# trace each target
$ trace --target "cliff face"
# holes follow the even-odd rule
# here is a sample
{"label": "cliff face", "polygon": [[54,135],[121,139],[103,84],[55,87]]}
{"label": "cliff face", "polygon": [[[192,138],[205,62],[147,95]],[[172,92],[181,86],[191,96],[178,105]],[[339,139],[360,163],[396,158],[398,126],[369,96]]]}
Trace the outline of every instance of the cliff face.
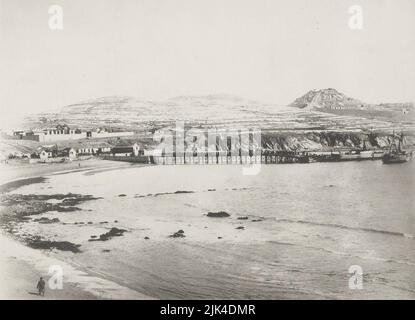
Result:
{"label": "cliff face", "polygon": [[[311,132],[309,133],[292,133],[288,134],[278,133],[268,133],[262,135],[262,148],[270,150],[281,150],[285,151],[306,150],[315,150],[317,151],[330,150],[334,148],[344,148],[357,149],[372,148],[376,149],[387,148],[394,139],[389,135],[379,134],[347,133],[348,132]],[[413,148],[415,145],[415,137],[411,135],[406,136],[405,143],[408,148]]]}
{"label": "cliff face", "polygon": [[[278,133],[262,133],[261,138],[261,146],[262,150],[285,151],[331,151],[338,148],[345,149],[357,149],[361,150],[370,149],[386,149],[394,140],[391,135],[387,135],[371,133],[370,134],[358,133],[330,132],[312,132],[306,133],[280,132]],[[202,139],[191,142],[186,141],[186,147],[195,151],[204,151],[206,141]],[[405,137],[405,144],[404,148],[412,150],[415,146],[415,136],[410,135]],[[227,144],[223,137],[218,146],[219,150],[225,151]],[[241,148],[246,151],[250,149],[247,144],[243,144]],[[215,150],[215,144],[209,145],[209,150]],[[255,145],[253,149],[258,150],[259,145]]]}

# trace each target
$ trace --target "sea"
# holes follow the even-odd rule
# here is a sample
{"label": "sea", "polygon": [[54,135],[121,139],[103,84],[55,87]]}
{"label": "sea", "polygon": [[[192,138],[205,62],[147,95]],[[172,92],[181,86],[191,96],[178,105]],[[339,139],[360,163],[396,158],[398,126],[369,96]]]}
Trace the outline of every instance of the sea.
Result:
{"label": "sea", "polygon": [[[118,169],[100,169],[49,176],[45,182],[28,185],[12,191],[21,194],[86,194],[101,198],[76,205],[82,210],[70,212],[46,212],[43,217],[60,219],[60,223],[42,224],[34,222],[24,223],[21,232],[36,234],[46,239],[72,242],[80,245],[81,253],[55,252],[60,258],[85,270],[152,297],[163,299],[415,299],[415,162],[384,166],[379,160],[356,162],[262,165],[254,175],[247,175],[242,165],[196,165],[134,166]],[[89,241],[114,228],[126,230],[123,234],[105,241]],[[224,211],[229,217],[211,217],[209,213]]]}

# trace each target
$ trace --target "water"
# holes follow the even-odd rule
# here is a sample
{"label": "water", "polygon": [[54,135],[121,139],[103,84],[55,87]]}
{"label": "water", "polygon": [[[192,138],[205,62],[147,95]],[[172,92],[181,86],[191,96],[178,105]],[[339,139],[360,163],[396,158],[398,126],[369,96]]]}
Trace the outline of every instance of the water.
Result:
{"label": "water", "polygon": [[[74,225],[25,223],[23,231],[35,231],[50,239],[66,240],[81,244],[82,254],[60,253],[62,258],[75,263],[125,286],[157,298],[228,298],[255,299],[328,298],[415,298],[415,240],[414,163],[384,166],[380,161],[363,162],[263,165],[258,175],[244,176],[240,166],[163,166],[132,168],[111,171],[81,172],[51,177],[47,183],[30,185],[16,190],[15,193],[34,193],[47,194],[72,192],[104,197],[99,200],[83,203],[79,212],[47,213],[46,217],[58,217],[62,222],[91,221],[90,225]],[[124,235],[105,242],[88,242],[89,236],[103,233],[113,226],[129,230]],[[363,290],[349,289],[349,268],[354,264],[363,269]],[[227,211],[231,218],[212,218],[205,216],[208,211]],[[184,230],[185,238],[167,237],[180,229]],[[191,191],[194,193],[174,193],[177,191]],[[237,218],[248,217],[246,221]]]}

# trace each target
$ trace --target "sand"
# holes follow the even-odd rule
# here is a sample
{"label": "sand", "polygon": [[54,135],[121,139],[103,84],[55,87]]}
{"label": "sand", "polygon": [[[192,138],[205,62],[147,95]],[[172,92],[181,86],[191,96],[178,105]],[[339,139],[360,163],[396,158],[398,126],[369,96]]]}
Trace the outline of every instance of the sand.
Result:
{"label": "sand", "polygon": [[8,164],[0,164],[0,182],[2,185],[8,181],[49,175],[54,174],[58,174],[70,171],[81,171],[95,169],[104,169],[112,167],[128,167],[132,165],[131,163],[116,161],[101,160],[92,158],[87,160],[61,163],[40,163],[30,164],[26,161],[13,160],[9,160]]}

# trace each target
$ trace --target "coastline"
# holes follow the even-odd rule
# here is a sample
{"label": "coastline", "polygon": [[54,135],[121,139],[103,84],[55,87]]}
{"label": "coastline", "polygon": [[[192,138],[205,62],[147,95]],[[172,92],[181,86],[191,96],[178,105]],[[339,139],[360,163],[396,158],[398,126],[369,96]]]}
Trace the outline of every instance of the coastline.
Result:
{"label": "coastline", "polygon": [[[34,250],[6,236],[6,242],[11,248],[4,263],[0,259],[0,266],[8,266],[4,283],[14,289],[0,295],[20,299],[44,298],[30,295],[40,275],[48,279],[48,267],[57,264],[64,268],[65,286],[63,291],[47,291],[48,298],[57,299],[150,299],[137,293],[144,292],[156,298],[239,298],[247,296],[246,292],[254,292],[251,298],[356,298],[365,296],[341,286],[345,272],[344,265],[355,263],[362,265],[370,277],[389,269],[391,262],[400,273],[387,277],[388,288],[396,288],[391,293],[384,291],[385,284],[375,279],[367,282],[367,297],[377,298],[398,296],[407,299],[414,292],[399,275],[407,276],[414,264],[384,250],[383,243],[388,236],[396,238],[396,248],[410,248],[407,236],[396,237],[396,231],[412,234],[412,230],[399,224],[367,224],[368,218],[382,214],[387,218],[390,212],[387,199],[374,197],[386,205],[379,205],[380,211],[367,210],[369,214],[358,221],[327,218],[317,210],[305,211],[306,207],[291,205],[299,193],[306,197],[304,201],[318,207],[318,202],[308,190],[319,190],[333,206],[338,203],[336,196],[340,191],[348,189],[351,182],[367,177],[363,186],[371,182],[376,194],[394,193],[388,188],[375,188],[384,177],[379,172],[394,177],[398,175],[400,183],[411,183],[406,170],[399,170],[402,166],[389,167],[371,162],[308,165],[264,166],[262,176],[277,176],[285,187],[283,193],[268,180],[267,190],[258,189],[258,181],[262,181],[261,176],[248,185],[238,166],[199,167],[195,166],[162,166],[131,170],[134,166],[102,162],[106,165],[80,172],[76,169],[51,172],[50,182],[55,187],[47,193],[54,196],[67,193],[69,187],[79,184],[83,195],[92,194],[105,200],[81,207],[88,219],[82,215],[45,214],[49,218],[60,217],[60,223],[32,225],[28,233],[46,235],[45,239],[82,243],[82,253]],[[114,227],[127,230],[124,237],[105,242],[90,243],[88,239],[108,231]],[[278,212],[266,208],[259,216],[257,211],[262,205],[263,193],[281,198]],[[27,185],[37,177],[17,179],[29,187],[20,193],[36,195],[44,188],[39,184]],[[371,187],[359,190],[357,204],[372,196]],[[358,248],[344,248],[343,243],[352,237],[360,244]],[[227,219],[215,219],[209,212],[218,213],[222,210],[231,214]],[[321,273],[321,279],[315,282],[314,275],[304,270],[305,266]],[[298,184],[292,177],[306,177],[314,184]],[[299,280],[312,282],[303,290],[292,284]],[[340,170],[349,176],[350,180],[335,180],[336,173]],[[70,232],[63,235],[60,225],[65,223]],[[349,217],[350,209],[341,208],[340,212]],[[320,180],[312,179],[323,172],[328,174]],[[176,176],[182,176],[187,183],[177,183]],[[322,280],[328,287],[324,290],[319,289]],[[401,208],[408,213],[409,203]],[[189,282],[177,280],[184,275]],[[219,278],[216,286],[211,283],[214,278]],[[259,270],[258,261],[266,261]],[[106,181],[111,181],[111,190],[107,188]],[[305,237],[314,244],[304,244]],[[228,283],[225,292],[221,283]],[[228,200],[237,199],[236,206]],[[234,177],[235,181],[229,181],[229,174]],[[152,185],[141,181],[155,181]],[[193,179],[197,173],[202,179]],[[175,210],[176,215],[165,214]],[[118,211],[111,209],[114,203]],[[356,203],[354,198],[347,203]],[[235,286],[242,289],[234,291]],[[329,235],[321,238],[322,233]],[[212,170],[219,174],[212,175]],[[162,186],[157,182],[163,180]]]}
{"label": "coastline", "polygon": [[[0,293],[0,300],[16,299],[20,300],[45,299],[75,300],[112,299],[154,299],[150,297],[106,279],[104,275],[95,275],[87,271],[83,271],[81,267],[76,266],[46,252],[28,247],[9,236],[4,230],[0,230],[0,275],[2,286]],[[119,169],[125,167],[131,167],[131,164],[111,161],[91,159],[79,162],[59,164],[19,165],[3,165],[0,172],[1,183],[0,188],[0,193],[6,193],[27,184],[32,183],[51,175],[65,174],[71,172]],[[48,288],[48,281],[53,274],[49,272],[49,267],[58,265],[63,270],[63,288],[52,290]],[[41,275],[47,283],[45,297],[37,295],[36,284]],[[78,163],[82,163],[80,168]]]}

